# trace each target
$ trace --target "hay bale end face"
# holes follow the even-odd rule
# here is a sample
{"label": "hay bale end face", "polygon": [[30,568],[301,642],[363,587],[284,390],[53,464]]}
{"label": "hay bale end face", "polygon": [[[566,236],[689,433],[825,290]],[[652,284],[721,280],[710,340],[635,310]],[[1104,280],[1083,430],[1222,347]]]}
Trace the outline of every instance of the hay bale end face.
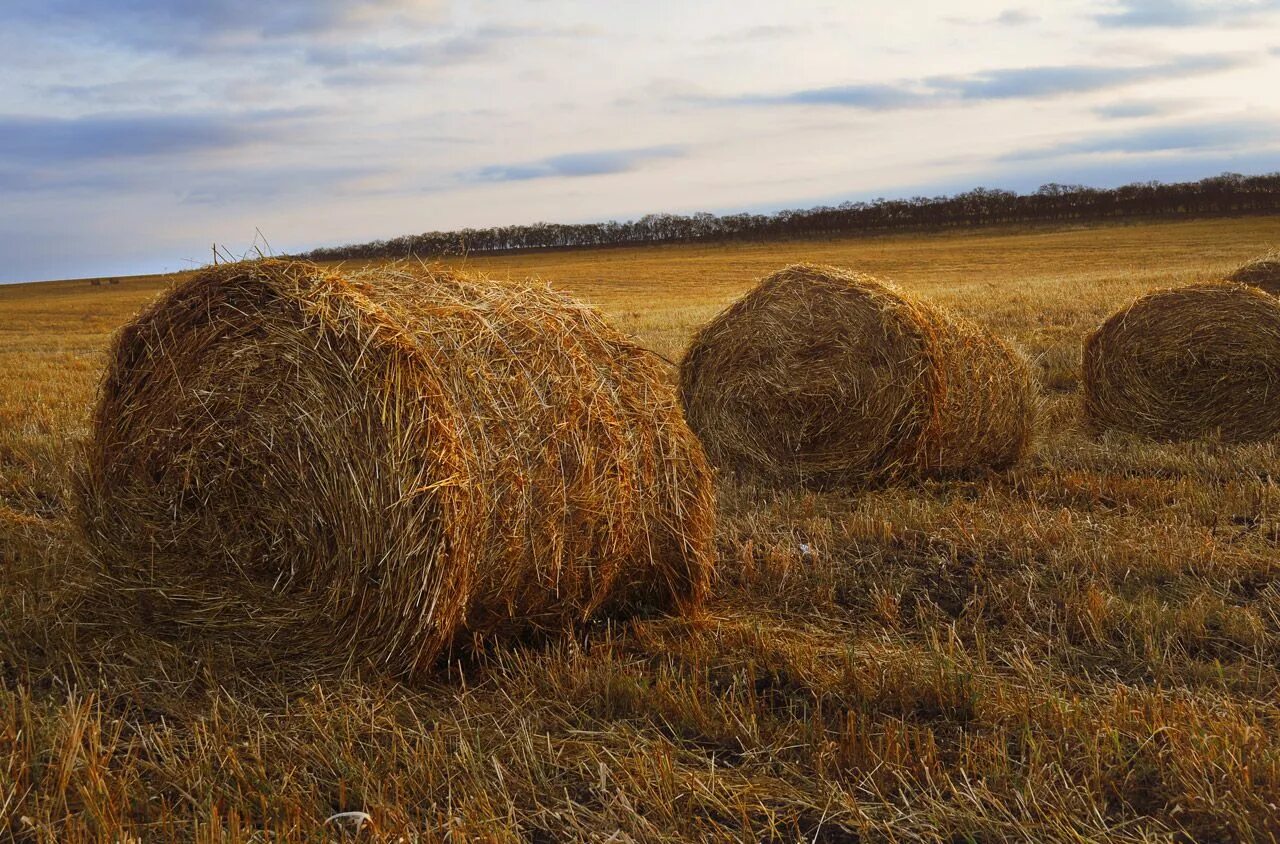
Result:
{"label": "hay bale end face", "polygon": [[1034,392],[1029,366],[1020,353],[979,327],[872,277],[826,266],[794,265],[770,276],[711,321],[696,336],[681,365],[681,395],[691,427],[702,440],[713,463],[770,480],[826,486],[867,483],[898,475],[947,475],[1012,464],[1025,453],[1032,431]]}
{"label": "hay bale end face", "polygon": [[1272,295],[1280,296],[1280,251],[1272,251],[1241,266],[1228,276],[1228,280],[1252,286]]}
{"label": "hay bale end face", "polygon": [[1110,317],[1085,340],[1083,355],[1085,415],[1095,428],[1123,430],[1161,440],[1182,440],[1211,435],[1242,442],[1273,437],[1280,429],[1280,301],[1252,286],[1228,282],[1210,282],[1148,293]]}
{"label": "hay bale end face", "polygon": [[281,654],[294,647],[407,674],[429,666],[450,647],[531,631],[556,630],[595,615],[637,605],[690,609],[705,596],[712,567],[714,511],[710,472],[657,359],[609,327],[595,312],[547,289],[415,268],[348,276],[303,263],[263,261],[212,268],[168,292],[118,334],[96,410],[81,493],[84,530],[111,575],[179,624],[268,644]]}

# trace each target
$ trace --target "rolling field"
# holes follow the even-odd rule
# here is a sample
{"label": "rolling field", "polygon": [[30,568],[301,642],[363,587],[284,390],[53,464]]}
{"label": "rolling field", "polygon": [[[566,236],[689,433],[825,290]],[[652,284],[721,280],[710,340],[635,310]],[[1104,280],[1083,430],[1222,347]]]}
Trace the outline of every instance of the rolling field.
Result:
{"label": "rolling field", "polygon": [[1112,311],[1147,289],[1214,278],[1280,242],[1280,218],[1256,218],[1069,229],[742,245],[581,251],[468,260],[467,265],[499,277],[536,276],[601,308],[615,325],[674,362],[696,328],[760,277],[796,260],[833,263],[888,277],[1017,341],[1032,357],[1044,391],[1033,454],[1016,470],[962,481],[930,481],[848,493],[785,492],[720,480],[719,573],[705,617],[603,622],[553,642],[509,644],[411,687],[370,674],[318,675],[297,665],[246,666],[216,640],[183,646],[123,622],[119,598],[104,588],[75,532],[72,480],[110,333],[165,286],[163,278],[0,286],[0,837],[26,841],[168,840],[249,841],[355,839],[354,825],[334,813],[366,812],[361,840],[628,841],[1275,841],[1280,838],[1280,456],[1277,445],[1161,444],[1084,430],[1080,421],[1080,341]]}

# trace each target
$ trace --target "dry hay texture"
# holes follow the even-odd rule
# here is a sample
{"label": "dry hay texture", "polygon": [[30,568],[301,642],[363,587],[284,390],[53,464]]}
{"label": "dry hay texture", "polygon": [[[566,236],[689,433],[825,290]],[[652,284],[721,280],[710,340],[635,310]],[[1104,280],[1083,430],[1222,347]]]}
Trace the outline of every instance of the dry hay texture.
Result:
{"label": "dry hay texture", "polygon": [[771,275],[698,332],[681,365],[681,395],[688,419],[715,464],[775,481],[822,486],[863,484],[902,475],[948,475],[1013,464],[1027,451],[1036,397],[1028,363],[1021,353],[976,325],[870,276],[828,266],[793,265]]}
{"label": "dry hay texture", "polygon": [[111,576],[142,595],[144,611],[204,634],[223,632],[283,654],[292,646],[405,674],[431,666],[442,654],[504,636],[562,629],[599,613],[649,607],[690,610],[702,602],[713,565],[714,505],[710,470],[680,411],[664,366],[589,309],[542,286],[502,283],[419,266],[348,275],[302,263],[269,260],[212,268],[170,291],[118,333],[93,422],[81,497],[85,532]]}
{"label": "dry hay texture", "polygon": [[1254,287],[1230,282],[1210,282],[1148,293],[1109,318],[1086,339],[1083,352],[1083,379],[1086,416],[1096,429],[1114,428],[1162,440],[1181,440],[1214,435],[1226,440],[1245,441],[1269,438],[1280,431],[1280,301]]}
{"label": "dry hay texture", "polygon": [[1253,286],[1273,295],[1280,295],[1280,251],[1272,251],[1241,266],[1228,276],[1228,280]]}

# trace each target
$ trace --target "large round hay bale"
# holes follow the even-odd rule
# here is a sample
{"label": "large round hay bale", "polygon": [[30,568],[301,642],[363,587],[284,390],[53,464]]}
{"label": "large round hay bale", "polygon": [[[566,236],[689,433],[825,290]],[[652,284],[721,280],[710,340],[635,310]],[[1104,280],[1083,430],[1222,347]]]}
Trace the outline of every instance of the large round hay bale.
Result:
{"label": "large round hay bale", "polygon": [[1210,282],[1148,293],[1110,317],[1086,339],[1083,352],[1083,381],[1086,418],[1096,427],[1119,429],[1163,440],[1182,440],[1213,434],[1229,440],[1254,440],[1274,436],[1280,429],[1280,301],[1256,288],[1231,282]]}
{"label": "large round hay bale", "polygon": [[1026,359],[1009,345],[971,323],[875,278],[832,267],[794,264],[767,278],[698,331],[681,364],[681,395],[690,424],[716,465],[782,482],[828,485],[864,483],[902,474],[944,475],[1012,464],[1025,452],[1031,434],[1034,400],[1032,379]]}
{"label": "large round hay bale", "polygon": [[85,532],[111,574],[167,619],[272,645],[275,654],[292,645],[405,673],[430,665],[444,650],[497,636],[560,629],[601,612],[642,607],[691,608],[703,600],[713,563],[714,508],[710,468],[683,419],[664,368],[654,356],[609,327],[595,312],[547,289],[421,269],[347,276],[304,263],[265,261],[210,268],[161,297],[118,334],[92,425],[82,497]]}
{"label": "large round hay bale", "polygon": [[1228,276],[1228,280],[1253,286],[1270,294],[1280,296],[1280,252],[1273,251],[1248,262],[1238,268]]}

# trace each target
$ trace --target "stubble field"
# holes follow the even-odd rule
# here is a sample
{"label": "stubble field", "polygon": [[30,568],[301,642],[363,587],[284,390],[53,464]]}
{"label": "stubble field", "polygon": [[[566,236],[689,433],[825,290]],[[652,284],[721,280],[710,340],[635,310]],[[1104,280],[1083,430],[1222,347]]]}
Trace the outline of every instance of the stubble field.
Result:
{"label": "stubble field", "polygon": [[1044,391],[1035,450],[1020,468],[972,480],[904,484],[852,493],[783,492],[721,478],[718,576],[705,617],[603,622],[552,642],[520,643],[441,669],[436,678],[409,687],[369,673],[317,674],[297,665],[244,666],[216,641],[180,645],[121,621],[120,598],[104,589],[76,534],[71,480],[110,333],[165,285],[155,278],[92,287],[86,281],[0,287],[0,840],[336,840],[355,828],[337,812],[366,812],[366,840],[1197,841],[1275,841],[1280,834],[1280,450],[1275,445],[1161,444],[1086,431],[1079,419],[1080,340],[1114,309],[1147,289],[1215,278],[1280,242],[1280,219],[1256,218],[989,234],[935,235],[756,245],[605,250],[468,260],[468,266],[501,277],[537,276],[602,308],[616,325],[674,362],[695,329],[760,277],[796,260],[833,263],[882,275],[969,316],[1018,343],[1034,358]]}

